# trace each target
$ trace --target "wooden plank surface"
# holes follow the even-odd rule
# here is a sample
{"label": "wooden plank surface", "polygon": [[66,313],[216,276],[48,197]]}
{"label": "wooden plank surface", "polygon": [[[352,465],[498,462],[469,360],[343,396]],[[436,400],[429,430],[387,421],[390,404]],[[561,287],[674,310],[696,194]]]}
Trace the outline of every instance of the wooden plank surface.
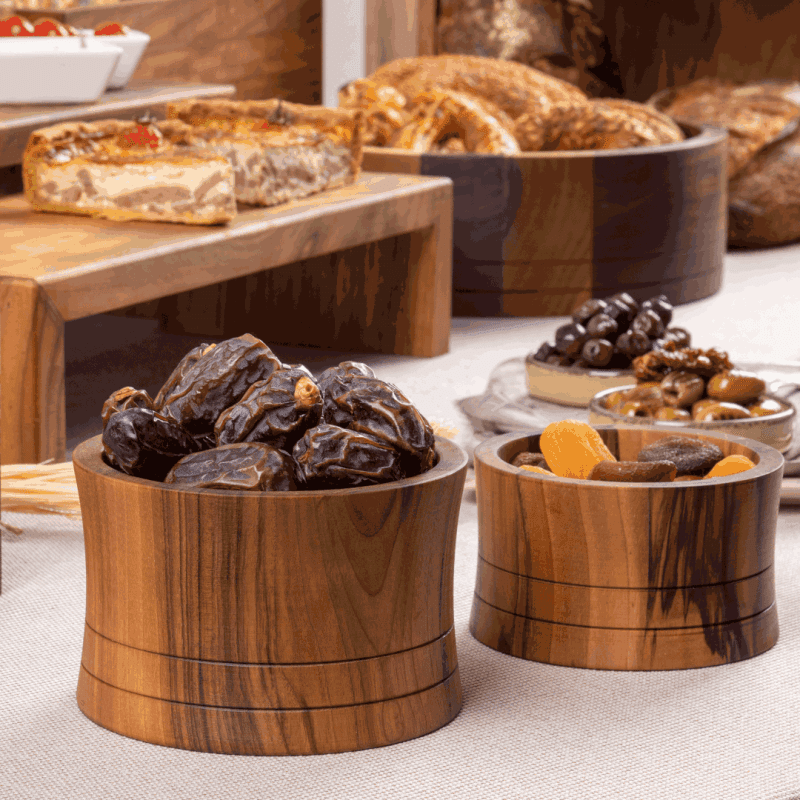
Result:
{"label": "wooden plank surface", "polygon": [[0,105],[0,168],[21,163],[23,152],[30,135],[34,130],[69,121],[111,118],[128,118],[148,111],[160,117],[165,117],[167,103],[192,98],[213,98],[234,97],[235,86],[223,84],[190,84],[160,81],[134,84],[122,90],[107,91],[98,101],[91,103],[56,105]]}
{"label": "wooden plank surface", "polygon": [[32,211],[22,195],[0,198],[0,277],[25,278],[41,284],[64,320],[80,318],[254,273],[266,269],[430,227],[438,218],[452,191],[447,179],[364,173],[353,185],[269,209],[245,207],[229,226],[207,227],[145,222],[125,223]]}
{"label": "wooden plank surface", "polygon": [[396,58],[431,54],[435,53],[436,0],[367,0],[366,7],[365,33],[366,41],[366,74],[370,74],[381,65]]}

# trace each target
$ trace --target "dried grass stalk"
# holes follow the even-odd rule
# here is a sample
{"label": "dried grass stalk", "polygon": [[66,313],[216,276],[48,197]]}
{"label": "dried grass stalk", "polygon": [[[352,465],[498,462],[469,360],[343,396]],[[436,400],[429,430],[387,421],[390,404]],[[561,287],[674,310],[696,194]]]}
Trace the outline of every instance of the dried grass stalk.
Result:
{"label": "dried grass stalk", "polygon": [[[41,513],[58,514],[74,517],[80,517],[80,507],[73,466],[72,462],[56,463],[5,465],[0,468],[0,503],[2,511],[20,513]],[[5,529],[17,533],[21,532],[12,526],[4,524]]]}

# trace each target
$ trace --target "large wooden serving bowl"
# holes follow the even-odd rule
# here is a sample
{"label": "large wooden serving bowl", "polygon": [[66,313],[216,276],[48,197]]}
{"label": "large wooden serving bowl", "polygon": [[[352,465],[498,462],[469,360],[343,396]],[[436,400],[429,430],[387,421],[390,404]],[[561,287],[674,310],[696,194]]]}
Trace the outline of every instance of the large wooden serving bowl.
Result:
{"label": "large wooden serving bowl", "polygon": [[721,287],[727,223],[726,132],[711,128],[686,128],[686,141],[660,146],[601,151],[528,152],[513,156],[466,154],[417,154],[401,149],[364,147],[364,170],[451,177],[454,184],[453,314],[458,315],[503,316],[565,316],[586,299],[627,291],[639,301],[664,292],[674,305],[713,295]]}
{"label": "large wooden serving bowl", "polygon": [[[778,636],[773,563],[783,457],[771,447],[737,436],[681,433],[717,443],[725,455],[744,454],[757,466],[737,475],[709,480],[666,483],[613,483],[550,477],[519,470],[508,463],[521,451],[539,451],[539,434],[498,436],[480,445],[475,452],[480,544],[477,577],[470,627],[477,640],[506,654],[566,666],[627,670],[681,669],[728,663],[752,657],[773,647]],[[638,426],[596,428],[618,460],[635,460],[640,449],[674,432]]]}
{"label": "large wooden serving bowl", "polygon": [[118,733],[157,744],[218,753],[273,755],[329,753],[381,746],[421,736],[450,722],[461,708],[461,691],[453,626],[452,594],[455,538],[467,460],[459,446],[437,437],[438,465],[421,476],[373,487],[309,492],[254,492],[183,489],[124,475],[102,462],[100,436],[79,445],[73,456],[84,524],[87,570],[86,628],[77,696],[81,711],[96,723]]}

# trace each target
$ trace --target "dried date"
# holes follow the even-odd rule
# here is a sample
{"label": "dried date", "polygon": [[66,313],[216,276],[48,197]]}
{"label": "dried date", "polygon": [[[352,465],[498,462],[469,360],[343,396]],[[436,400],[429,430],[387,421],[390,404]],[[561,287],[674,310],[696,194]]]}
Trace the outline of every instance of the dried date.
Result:
{"label": "dried date", "polygon": [[253,383],[266,379],[275,371],[283,366],[268,346],[251,334],[245,335],[222,342],[204,352],[191,364],[173,387],[165,395],[159,411],[194,435],[212,431],[220,414],[240,400]]}
{"label": "dried date", "polygon": [[197,451],[201,448],[193,437],[173,421],[162,416],[150,409],[140,408],[132,408],[112,414],[106,426],[102,438],[106,457],[111,464],[127,474],[161,482],[175,463],[186,455]]}
{"label": "dried date", "polygon": [[175,388],[183,379],[187,373],[201,357],[216,346],[216,344],[211,344],[203,343],[190,351],[185,355],[174,369],[164,384],[159,391],[154,402],[154,408],[159,411],[163,405],[165,398],[173,392]]}
{"label": "dried date", "polygon": [[254,383],[240,401],[223,412],[218,419],[214,429],[218,445],[225,445],[237,442],[263,442],[288,452],[305,432],[319,423],[322,413],[322,392],[310,372],[303,366],[294,366],[290,368],[276,370],[268,379]]}
{"label": "dried date", "polygon": [[175,464],[165,478],[165,483],[179,485],[186,488],[197,488],[261,491],[295,491],[303,481],[296,463],[289,454],[265,444],[253,442],[229,444],[203,452],[187,455]]}
{"label": "dried date", "polygon": [[125,387],[114,392],[104,403],[101,414],[104,429],[113,414],[132,408],[145,408],[154,410],[154,402],[147,391],[136,389],[132,387]]}
{"label": "dried date", "polygon": [[331,391],[325,394],[323,408],[323,422],[371,435],[403,453],[403,470],[407,476],[414,475],[431,468],[435,462],[434,437],[433,429],[428,422],[398,388],[391,384],[378,379],[359,375],[352,375],[337,381]]}
{"label": "dried date", "polygon": [[343,488],[379,484],[397,480],[403,477],[400,461],[400,452],[379,439],[366,434],[323,423],[307,431],[294,447],[293,456],[299,467],[308,488],[315,489]]}

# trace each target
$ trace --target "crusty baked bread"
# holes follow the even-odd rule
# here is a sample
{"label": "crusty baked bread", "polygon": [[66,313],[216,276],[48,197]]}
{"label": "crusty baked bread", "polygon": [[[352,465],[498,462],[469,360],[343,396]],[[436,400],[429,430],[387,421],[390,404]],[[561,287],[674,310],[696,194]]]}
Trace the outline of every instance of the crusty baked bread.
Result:
{"label": "crusty baked bread", "polygon": [[236,199],[242,203],[270,206],[352,183],[360,173],[363,145],[363,120],[361,111],[301,105],[273,99],[260,101],[188,100],[168,105],[168,118],[187,123],[206,148],[229,159],[234,169]]}
{"label": "crusty baked bread", "polygon": [[447,55],[425,56],[397,59],[378,68],[369,78],[376,84],[394,86],[410,100],[422,92],[434,89],[452,90],[472,95],[495,104],[514,121],[523,114],[533,117],[546,115],[552,105],[561,102],[581,103],[586,101],[586,95],[575,86],[520,63],[476,56]]}
{"label": "crusty baked bread", "polygon": [[140,123],[116,120],[103,120],[95,122],[69,122],[36,131],[30,136],[23,158],[23,179],[25,195],[33,208],[42,211],[69,213],[121,220],[137,219],[198,224],[219,224],[230,220],[237,214],[233,191],[233,171],[225,159],[200,147],[190,127],[178,121]]}
{"label": "crusty baked bread", "polygon": [[729,243],[740,246],[755,247],[788,243],[800,239],[800,130],[791,135],[761,150],[729,184]]}
{"label": "crusty baked bread", "polygon": [[683,140],[684,136],[679,127],[668,117],[653,109],[631,101],[609,99],[605,100],[594,100],[581,104],[556,104],[544,120],[531,120],[526,114],[517,120],[515,133],[520,146],[525,150],[604,150],[664,144]]}
{"label": "crusty baked bread", "polygon": [[728,178],[736,176],[763,147],[791,133],[797,126],[800,119],[800,108],[775,88],[761,83],[741,84],[710,78],[702,78],[688,85],[659,92],[648,101],[651,106],[667,114],[676,121],[699,126],[706,124],[724,128],[729,132],[728,153]]}

